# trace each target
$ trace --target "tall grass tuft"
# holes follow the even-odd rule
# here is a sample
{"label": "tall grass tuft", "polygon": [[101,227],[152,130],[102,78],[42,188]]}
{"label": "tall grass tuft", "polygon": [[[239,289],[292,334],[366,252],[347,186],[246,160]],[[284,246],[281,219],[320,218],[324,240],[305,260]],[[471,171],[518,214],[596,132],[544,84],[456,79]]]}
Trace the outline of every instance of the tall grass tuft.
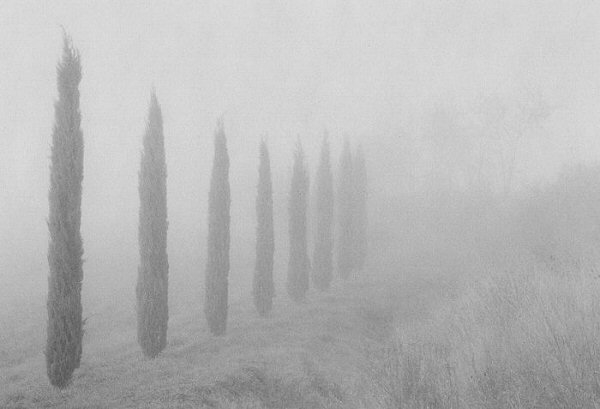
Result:
{"label": "tall grass tuft", "polygon": [[439,312],[428,321],[398,327],[381,356],[375,372],[374,395],[379,397],[380,406],[387,408],[560,408],[578,409],[600,407],[600,295],[600,278],[585,271],[576,271],[559,274],[531,267],[529,271],[503,273],[478,282],[470,287],[463,297],[453,302],[450,308]]}

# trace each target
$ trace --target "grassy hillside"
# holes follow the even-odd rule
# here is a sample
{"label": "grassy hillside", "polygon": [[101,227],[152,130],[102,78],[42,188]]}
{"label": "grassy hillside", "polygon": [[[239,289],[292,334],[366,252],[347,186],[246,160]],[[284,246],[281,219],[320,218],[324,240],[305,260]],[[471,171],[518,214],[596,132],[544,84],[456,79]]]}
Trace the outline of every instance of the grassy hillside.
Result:
{"label": "grassy hillside", "polygon": [[2,318],[0,340],[0,408],[404,408],[467,409],[474,408],[563,409],[600,407],[600,296],[600,281],[596,270],[552,270],[534,267],[517,272],[485,274],[460,283],[422,277],[418,280],[338,283],[329,294],[312,293],[307,303],[299,305],[289,302],[285,296],[278,296],[273,314],[265,320],[258,317],[249,298],[232,304],[227,336],[217,338],[210,335],[199,305],[187,310],[184,303],[175,304],[170,323],[168,348],[155,360],[144,359],[135,340],[135,318],[132,308],[114,306],[98,309],[87,319],[83,365],[75,374],[72,386],[62,392],[49,387],[42,353],[45,336],[44,305],[11,311],[11,319]]}
{"label": "grassy hillside", "polygon": [[493,409],[500,408],[531,409],[583,409],[600,407],[600,282],[597,270],[587,271],[574,268],[558,271],[534,268],[483,276],[461,290],[460,298],[447,301],[427,319],[407,325],[398,325],[398,331],[388,339],[388,345],[379,351],[379,367],[373,377],[381,408]]}
{"label": "grassy hillside", "polygon": [[596,271],[578,270],[563,272],[535,268],[514,273],[496,273],[450,286],[441,279],[407,282],[357,282],[338,285],[328,294],[312,294],[307,304],[296,305],[279,296],[272,317],[259,319],[249,298],[232,304],[228,334],[218,339],[210,335],[199,307],[188,311],[180,304],[171,318],[168,349],[155,360],[144,359],[135,341],[135,319],[132,309],[112,306],[99,310],[87,319],[83,365],[75,374],[72,386],[61,392],[48,386],[42,353],[45,331],[43,307],[24,309],[3,322],[0,344],[0,408],[437,408],[441,409],[498,408],[594,408],[600,406],[600,331],[600,282]]}
{"label": "grassy hillside", "polygon": [[10,322],[4,319],[0,345],[0,408],[172,408],[225,407],[270,408],[371,407],[372,389],[368,381],[371,356],[384,343],[398,310],[406,320],[424,310],[423,296],[426,286],[413,284],[398,286],[380,283],[350,283],[336,286],[329,294],[312,293],[307,303],[300,305],[289,303],[286,296],[278,296],[272,316],[261,320],[253,310],[251,300],[244,300],[232,305],[227,336],[219,338],[211,336],[199,308],[192,310],[180,308],[170,319],[169,344],[165,352],[154,360],[144,359],[135,340],[135,316],[132,309],[106,307],[88,318],[84,340],[84,354],[81,368],[76,371],[72,386],[61,392],[50,387],[47,380],[42,352],[45,335],[44,309],[39,306],[13,315]]}

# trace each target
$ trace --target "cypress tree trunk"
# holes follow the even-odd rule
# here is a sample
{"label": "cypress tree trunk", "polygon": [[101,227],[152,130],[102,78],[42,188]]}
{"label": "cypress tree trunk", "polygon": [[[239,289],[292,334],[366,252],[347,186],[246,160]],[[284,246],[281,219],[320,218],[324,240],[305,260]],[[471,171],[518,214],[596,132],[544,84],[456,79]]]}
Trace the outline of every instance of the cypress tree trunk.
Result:
{"label": "cypress tree trunk", "polygon": [[65,34],[62,58],[57,69],[57,79],[59,96],[55,104],[55,124],[53,129],[51,153],[48,226],[50,235],[48,255],[49,269],[47,310],[48,314],[46,356],[47,374],[52,385],[62,389],[69,384],[73,371],[79,367],[82,350],[83,325],[82,320],[81,289],[83,274],[82,264],[83,246],[80,232],[84,145],[82,132],[80,128],[79,93],[78,86],[81,79],[81,67],[78,51],[73,47],[69,38]]}
{"label": "cypress tree trunk", "polygon": [[151,97],[146,131],[144,136],[139,178],[139,193],[140,201],[138,238],[139,242],[140,262],[136,289],[137,303],[137,339],[145,356],[155,358],[166,346],[168,318],[168,277],[167,232],[168,227],[167,214],[166,170],[162,113],[154,91]]}
{"label": "cypress tree trunk", "polygon": [[208,324],[213,335],[224,335],[226,328],[228,305],[228,275],[230,267],[229,255],[230,241],[230,189],[228,176],[229,172],[229,160],[223,123],[221,119],[217,125],[214,141],[214,157],[209,196],[209,215],[207,264],[205,282],[205,314]]}
{"label": "cypress tree trunk", "polygon": [[366,163],[364,153],[361,146],[357,150],[354,161],[353,170],[355,183],[354,204],[355,217],[353,222],[355,231],[354,269],[358,272],[363,270],[366,262],[368,242],[367,239],[367,226],[368,222],[367,211],[367,200],[368,196]]}
{"label": "cypress tree trunk", "polygon": [[290,259],[289,257],[287,283],[287,290],[291,299],[297,302],[303,301],[308,289],[310,264],[307,252],[307,208],[309,180],[304,161],[304,154],[299,141],[295,153],[290,195],[289,212]]}
{"label": "cypress tree trunk", "polygon": [[264,140],[260,147],[259,181],[258,180],[256,205],[257,223],[256,260],[253,283],[253,296],[256,309],[261,316],[265,316],[271,311],[274,294],[273,274],[274,244],[273,207],[270,161],[268,149]]}
{"label": "cypress tree trunk", "polygon": [[330,286],[332,278],[333,262],[333,216],[334,204],[333,181],[330,160],[330,152],[329,143],[326,135],[323,140],[319,165],[317,173],[316,202],[316,230],[315,245],[313,257],[313,280],[315,287],[321,290],[327,290]]}
{"label": "cypress tree trunk", "polygon": [[338,193],[338,229],[337,252],[337,263],[338,275],[343,279],[348,279],[355,264],[353,259],[354,243],[354,196],[352,156],[349,142],[346,140],[344,146],[340,163],[340,167]]}

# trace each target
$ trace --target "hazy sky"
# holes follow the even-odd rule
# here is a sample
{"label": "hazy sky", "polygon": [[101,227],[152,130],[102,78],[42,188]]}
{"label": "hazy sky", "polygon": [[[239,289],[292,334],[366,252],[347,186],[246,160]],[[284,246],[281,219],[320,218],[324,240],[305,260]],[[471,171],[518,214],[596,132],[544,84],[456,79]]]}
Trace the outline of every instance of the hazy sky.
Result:
{"label": "hazy sky", "polygon": [[82,55],[81,109],[85,148],[83,219],[86,283],[103,286],[103,274],[126,283],[134,282],[137,265],[137,179],[141,142],[151,87],[155,87],[163,109],[168,166],[169,248],[172,278],[196,268],[199,281],[203,274],[206,199],[212,151],[212,136],[217,116],[224,114],[232,161],[232,216],[239,221],[233,228],[232,256],[242,261],[234,265],[231,276],[251,280],[251,268],[239,249],[253,247],[246,234],[254,228],[254,195],[258,140],[266,134],[272,151],[279,227],[284,232],[288,171],[295,139],[298,134],[307,148],[312,169],[324,127],[329,128],[336,156],[343,136],[362,140],[369,158],[374,192],[393,190],[388,184],[404,169],[402,135],[421,136],[432,108],[441,102],[465,119],[461,126],[476,134],[475,106],[490,96],[516,106],[528,95],[537,95],[551,107],[551,114],[539,128],[531,130],[521,171],[533,179],[552,173],[565,161],[580,160],[593,161],[600,156],[600,4],[592,0],[529,0],[485,1],[478,0],[294,1],[41,1],[1,0],[0,9],[0,293],[22,293],[26,283],[44,290],[46,282],[48,159],[56,91],[56,65],[61,52],[62,25]]}

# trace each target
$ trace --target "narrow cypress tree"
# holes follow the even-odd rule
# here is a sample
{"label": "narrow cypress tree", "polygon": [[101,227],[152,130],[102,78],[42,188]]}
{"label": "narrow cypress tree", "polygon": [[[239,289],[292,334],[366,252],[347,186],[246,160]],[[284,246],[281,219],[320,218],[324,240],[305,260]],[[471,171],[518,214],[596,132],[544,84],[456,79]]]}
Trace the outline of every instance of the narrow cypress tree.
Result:
{"label": "narrow cypress tree", "polygon": [[50,175],[48,228],[50,237],[48,255],[49,268],[47,310],[48,314],[46,356],[47,374],[52,385],[62,389],[70,383],[73,371],[80,366],[83,330],[81,296],[81,290],[83,275],[82,261],[83,247],[80,230],[84,143],[80,126],[79,93],[78,86],[81,79],[81,69],[79,53],[73,46],[71,41],[65,33],[62,58],[57,67],[58,99],[55,103],[55,121],[52,138]]}
{"label": "narrow cypress tree", "polygon": [[294,157],[294,161],[289,202],[289,219],[290,255],[288,267],[287,286],[287,290],[291,299],[297,302],[303,301],[309,285],[309,274],[310,264],[307,252],[307,210],[309,179],[304,160],[304,154],[300,142],[298,141]]}
{"label": "narrow cypress tree", "polygon": [[315,246],[313,256],[313,280],[315,287],[321,290],[328,290],[332,279],[333,259],[333,221],[334,201],[333,182],[330,159],[330,149],[327,135],[325,135],[322,145],[319,166],[317,172],[316,201],[316,226]]}
{"label": "narrow cypress tree", "polygon": [[353,222],[355,238],[354,239],[355,246],[354,255],[354,267],[357,272],[361,272],[364,268],[367,255],[367,225],[368,221],[367,212],[367,200],[368,196],[366,163],[363,148],[359,146],[355,155],[353,167],[354,185],[355,189],[354,194],[354,222]]}
{"label": "narrow cypress tree", "polygon": [[257,218],[257,223],[256,260],[253,283],[253,294],[255,306],[258,312],[261,316],[265,316],[271,311],[274,294],[273,273],[274,251],[274,239],[273,206],[271,173],[269,153],[266,143],[263,141],[260,146],[260,154],[259,177],[257,188],[256,210]]}
{"label": "narrow cypress tree", "polygon": [[139,242],[140,262],[136,289],[137,301],[137,339],[145,356],[154,358],[165,348],[168,322],[168,277],[167,232],[168,225],[167,214],[166,170],[162,113],[154,91],[151,97],[146,131],[144,136],[139,177],[139,193],[140,201],[138,238]]}
{"label": "narrow cypress tree", "polygon": [[353,242],[354,236],[354,197],[353,174],[353,160],[349,142],[346,140],[344,146],[340,163],[339,180],[337,200],[338,206],[338,229],[337,252],[337,265],[338,275],[343,279],[348,279],[354,265],[353,256],[354,246]]}
{"label": "narrow cypress tree", "polygon": [[209,196],[209,207],[208,246],[207,262],[205,282],[205,303],[204,310],[208,324],[213,335],[223,335],[226,329],[228,306],[228,275],[230,267],[229,253],[230,243],[230,196],[229,173],[229,159],[222,118],[217,124],[214,141],[214,157]]}

